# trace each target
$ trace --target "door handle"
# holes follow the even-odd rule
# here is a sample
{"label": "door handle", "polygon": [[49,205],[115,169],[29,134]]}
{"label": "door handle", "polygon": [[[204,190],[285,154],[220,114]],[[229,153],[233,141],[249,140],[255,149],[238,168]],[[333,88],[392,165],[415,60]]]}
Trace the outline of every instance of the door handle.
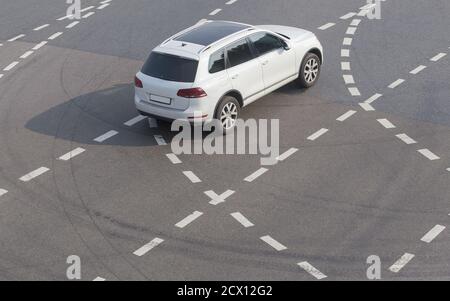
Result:
{"label": "door handle", "polygon": [[269,60],[267,60],[263,62],[262,65],[264,65],[264,66],[268,64],[269,62]]}
{"label": "door handle", "polygon": [[236,74],[232,76],[232,79],[237,79],[239,76],[239,74]]}

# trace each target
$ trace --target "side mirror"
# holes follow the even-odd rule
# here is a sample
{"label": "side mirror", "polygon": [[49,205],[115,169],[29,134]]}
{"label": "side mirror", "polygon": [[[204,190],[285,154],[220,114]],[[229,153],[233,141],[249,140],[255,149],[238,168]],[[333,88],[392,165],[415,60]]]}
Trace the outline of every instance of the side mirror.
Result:
{"label": "side mirror", "polygon": [[283,47],[283,49],[287,51],[291,49],[288,43],[284,41],[282,41]]}

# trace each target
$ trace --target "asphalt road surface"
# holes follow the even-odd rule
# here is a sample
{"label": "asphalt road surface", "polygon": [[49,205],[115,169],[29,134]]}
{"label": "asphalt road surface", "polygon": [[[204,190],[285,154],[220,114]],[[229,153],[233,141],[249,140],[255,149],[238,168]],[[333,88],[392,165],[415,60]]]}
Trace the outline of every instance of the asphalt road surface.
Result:
{"label": "asphalt road surface", "polygon": [[[377,255],[381,261],[382,280],[450,280],[450,233],[447,228],[450,220],[450,114],[450,2],[446,0],[381,1],[381,19],[367,19],[364,0],[110,0],[83,0],[82,20],[65,19],[67,6],[64,0],[0,0],[0,280],[66,280],[67,256],[76,255],[81,257],[82,280],[367,280],[367,257]],[[257,24],[279,24],[299,27],[314,31],[324,45],[325,61],[319,83],[308,91],[291,84],[248,106],[243,113],[244,118],[279,119],[282,160],[274,166],[262,167],[259,155],[171,155],[170,139],[174,136],[167,124],[150,125],[147,119],[139,118],[133,103],[133,78],[152,48],[169,36],[202,19],[221,19]],[[244,180],[259,170],[252,182]]]}

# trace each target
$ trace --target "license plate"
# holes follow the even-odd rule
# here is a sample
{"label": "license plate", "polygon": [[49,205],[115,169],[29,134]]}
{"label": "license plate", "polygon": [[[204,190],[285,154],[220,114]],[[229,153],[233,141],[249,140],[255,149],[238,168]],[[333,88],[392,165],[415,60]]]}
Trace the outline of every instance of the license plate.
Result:
{"label": "license plate", "polygon": [[152,102],[153,101],[166,104],[171,104],[171,98],[159,96],[157,95],[149,94],[149,98]]}

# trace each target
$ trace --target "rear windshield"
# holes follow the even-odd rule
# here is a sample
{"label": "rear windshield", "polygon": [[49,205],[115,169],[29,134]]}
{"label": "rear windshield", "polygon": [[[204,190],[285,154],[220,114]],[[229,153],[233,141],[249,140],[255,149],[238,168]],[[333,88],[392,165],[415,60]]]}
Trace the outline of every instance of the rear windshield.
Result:
{"label": "rear windshield", "polygon": [[169,81],[182,82],[194,82],[197,70],[198,61],[190,59],[167,54],[164,54],[156,52],[152,52],[147,60],[143,66],[141,72],[149,76]]}

